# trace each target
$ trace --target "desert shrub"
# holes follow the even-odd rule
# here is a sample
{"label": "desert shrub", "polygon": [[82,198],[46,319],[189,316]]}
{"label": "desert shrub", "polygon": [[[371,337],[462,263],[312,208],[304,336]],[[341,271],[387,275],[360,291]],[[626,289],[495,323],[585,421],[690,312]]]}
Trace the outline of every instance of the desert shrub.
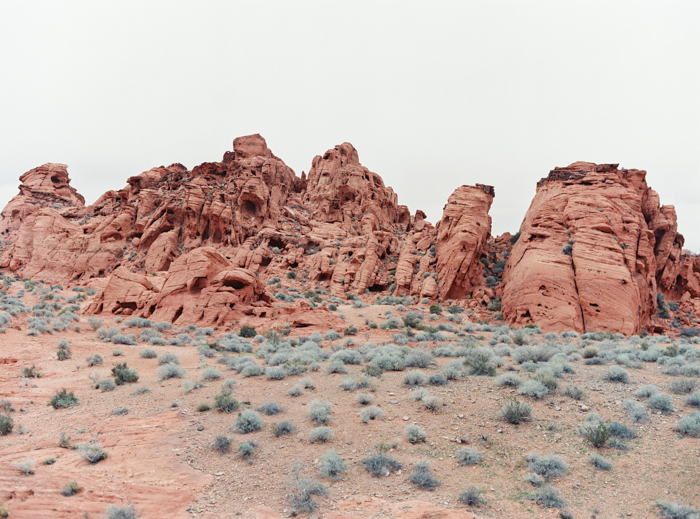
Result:
{"label": "desert shrub", "polygon": [[404,375],[403,380],[402,379],[404,385],[411,387],[416,387],[425,385],[427,381],[427,378],[425,374],[417,370],[413,370]]}
{"label": "desert shrub", "polygon": [[484,503],[484,501],[481,495],[484,492],[474,487],[469,487],[459,495],[458,500],[464,504],[470,506],[478,506]]}
{"label": "desert shrub", "polygon": [[422,399],[422,403],[424,408],[434,413],[440,412],[442,410],[443,402],[436,397],[432,396],[428,396]]}
{"label": "desert shrub", "polygon": [[605,376],[605,380],[612,382],[617,382],[627,384],[630,380],[629,373],[624,369],[618,366],[610,366],[606,372]]}
{"label": "desert shrub", "polygon": [[57,443],[57,447],[65,449],[71,449],[74,447],[73,446],[71,442],[71,437],[66,435],[65,432],[62,432],[59,437],[59,439]]}
{"label": "desert shrub", "polygon": [[612,463],[611,463],[603,457],[596,454],[591,454],[589,457],[589,461],[592,466],[601,470],[608,471],[612,469]]}
{"label": "desert shrub", "polygon": [[580,387],[575,385],[573,386],[567,386],[563,393],[567,396],[575,400],[581,400],[585,395],[585,391]]}
{"label": "desert shrub", "polygon": [[239,413],[233,426],[234,430],[239,433],[244,434],[250,433],[262,429],[263,423],[262,417],[256,411],[250,410],[245,410]]}
{"label": "desert shrub", "polygon": [[94,331],[96,331],[102,327],[104,322],[104,319],[95,317],[96,316],[91,316],[87,318],[88,325],[92,327]]}
{"label": "desert shrub", "polygon": [[231,397],[229,393],[222,389],[222,393],[215,395],[215,408],[220,411],[230,413],[237,411],[240,407],[239,402],[235,399]]}
{"label": "desert shrub", "polygon": [[123,408],[116,408],[112,410],[111,410],[110,414],[117,416],[128,414],[129,410],[129,408],[121,407]]}
{"label": "desert shrub", "polygon": [[612,449],[623,451],[627,451],[631,449],[630,448],[629,445],[625,442],[616,438],[609,439],[608,446]]}
{"label": "desert shrub", "polygon": [[358,330],[356,326],[352,325],[349,326],[344,328],[342,333],[346,336],[353,336],[357,334]]}
{"label": "desert shrub", "polygon": [[256,409],[266,415],[271,416],[275,415],[283,411],[282,407],[278,404],[274,402],[265,402]]}
{"label": "desert shrub", "polygon": [[466,448],[459,449],[456,453],[456,457],[458,465],[473,465],[478,463],[483,460],[483,455],[476,450],[475,448],[471,447],[464,447]]}
{"label": "desert shrub", "polygon": [[337,340],[337,339],[341,338],[341,336],[337,331],[333,330],[329,330],[324,336],[325,339],[331,341]]}
{"label": "desert shrub", "polygon": [[311,402],[308,414],[310,419],[315,423],[321,425],[327,424],[331,420],[330,412],[331,414],[332,405],[329,401],[325,400],[315,400]]}
{"label": "desert shrub", "polygon": [[693,392],[697,385],[696,380],[692,379],[680,379],[672,382],[669,388],[672,393],[679,394],[688,394]]}
{"label": "desert shrub", "polygon": [[524,382],[520,385],[518,390],[518,394],[524,394],[532,398],[537,399],[541,399],[550,394],[551,394],[551,390],[538,380],[531,379]]}
{"label": "desert shrub", "polygon": [[274,367],[269,367],[265,369],[265,374],[268,380],[280,380],[285,379],[287,375],[286,371],[282,368],[278,366],[272,366]]}
{"label": "desert shrub", "polygon": [[404,430],[408,440],[411,443],[415,443],[424,442],[426,438],[426,432],[422,428],[414,424],[412,424],[407,426]]}
{"label": "desert shrub", "polygon": [[419,349],[414,350],[404,358],[404,363],[406,367],[427,368],[435,364],[434,356],[429,352],[425,350]]}
{"label": "desert shrub", "polygon": [[332,431],[329,427],[325,426],[321,426],[313,429],[309,434],[309,443],[324,443],[330,441],[334,435]]}
{"label": "desert shrub", "polygon": [[299,465],[293,470],[291,478],[287,481],[291,491],[289,498],[289,503],[295,515],[304,512],[310,513],[316,510],[318,505],[312,497],[314,495],[324,495],[327,491],[326,486],[303,475],[301,465]]}
{"label": "desert shrub", "polygon": [[83,459],[88,461],[92,464],[95,464],[102,460],[107,458],[108,454],[100,444],[96,442],[86,443],[79,443],[76,447],[80,455]]}
{"label": "desert shrub", "polygon": [[240,374],[244,377],[248,377],[263,375],[263,368],[255,363],[245,364]]}
{"label": "desert shrub", "polygon": [[528,469],[532,472],[543,477],[545,481],[549,481],[554,478],[564,475],[568,471],[568,467],[561,457],[554,455],[549,455],[542,457],[537,454],[528,455]]}
{"label": "desert shrub", "polygon": [[125,327],[128,327],[150,328],[153,324],[151,320],[139,317],[135,317],[124,322]]}
{"label": "desert shrub", "polygon": [[518,424],[531,419],[531,407],[527,404],[521,402],[514,397],[513,398],[507,399],[501,409],[501,416],[509,423],[514,424]]}
{"label": "desert shrub", "polygon": [[357,395],[355,399],[356,403],[357,403],[364,406],[364,405],[368,405],[372,403],[374,399],[374,396],[368,393],[364,392],[362,392]]}
{"label": "desert shrub", "polygon": [[153,345],[163,346],[167,344],[166,340],[160,337],[152,337],[148,339],[148,342]]}
{"label": "desert shrub", "polygon": [[104,379],[100,381],[99,381],[96,388],[102,391],[109,391],[113,390],[117,387],[116,386],[115,382],[111,379]]}
{"label": "desert shrub", "polygon": [[421,461],[417,463],[416,462],[413,473],[409,477],[409,482],[420,489],[432,491],[440,486],[440,482],[430,474],[430,464],[426,461]]}
{"label": "desert shrub", "polygon": [[55,394],[52,397],[50,402],[54,409],[65,408],[69,408],[78,405],[79,401],[72,390],[69,394],[64,387]]}
{"label": "desert shrub", "polygon": [[247,325],[243,325],[239,331],[238,335],[241,337],[248,338],[254,338],[257,334],[255,328]]}
{"label": "desert shrub", "polygon": [[0,435],[4,436],[10,434],[14,427],[14,422],[12,417],[8,414],[0,414]]}
{"label": "desert shrub", "polygon": [[124,335],[120,334],[115,334],[111,339],[112,344],[129,345],[136,345],[136,336],[133,334]]}
{"label": "desert shrub", "polygon": [[610,425],[600,421],[596,422],[592,422],[587,425],[582,426],[580,429],[580,434],[596,448],[600,448],[605,445],[612,435],[610,428]]}
{"label": "desert shrub", "polygon": [[26,459],[16,464],[16,468],[26,475],[33,475],[34,473],[33,469],[34,461],[30,459]]}
{"label": "desert shrub", "polygon": [[[547,362],[557,351],[556,349],[543,345],[529,345],[527,346],[522,346],[512,350],[511,357],[520,364],[529,361],[537,363]],[[513,337],[513,341],[518,344],[516,337]],[[522,337],[526,337],[527,334],[522,333]],[[530,339],[521,339],[525,341]]]}
{"label": "desert shrub", "polygon": [[288,395],[293,397],[302,395],[303,393],[303,389],[299,384],[295,384],[297,385],[292,386],[287,392]]}
{"label": "desert shrub", "polygon": [[679,420],[677,426],[677,430],[681,433],[690,436],[696,437],[700,437],[700,412],[694,411],[688,416],[684,417]]}
{"label": "desert shrub", "polygon": [[359,386],[359,382],[353,377],[345,377],[342,381],[339,387],[346,391],[350,391],[351,392],[357,390]]}
{"label": "desert shrub", "polygon": [[198,412],[205,412],[210,410],[212,405],[205,401],[196,404],[195,410]]}
{"label": "desert shrub", "polygon": [[616,438],[623,439],[633,439],[637,437],[636,433],[633,429],[626,425],[618,421],[614,421],[609,423],[610,432],[611,436]]}
{"label": "desert shrub", "polygon": [[647,406],[651,409],[660,411],[664,414],[670,414],[673,410],[672,399],[669,395],[662,393],[657,393],[648,398],[646,401]]}
{"label": "desert shrub", "polygon": [[362,410],[360,414],[361,421],[364,423],[368,423],[372,420],[379,419],[383,418],[384,414],[383,410],[376,406],[371,406]]}
{"label": "desert shrub", "polygon": [[495,383],[499,386],[518,387],[522,383],[522,379],[517,375],[513,373],[508,373],[498,376]]}
{"label": "desert shrub", "polygon": [[162,365],[157,368],[156,373],[160,378],[161,381],[172,378],[180,378],[184,377],[186,373],[181,367],[176,364],[172,363],[167,363]]}
{"label": "desert shrub", "polygon": [[700,408],[700,391],[697,391],[686,397],[684,401],[688,405],[695,407]]}
{"label": "desert shrub", "polygon": [[293,433],[295,431],[295,427],[293,425],[290,421],[285,420],[280,422],[273,425],[272,431],[274,436],[277,437],[284,435]]}
{"label": "desert shrub", "polygon": [[112,352],[112,355],[115,356],[122,356],[123,354],[123,352],[122,351],[118,349],[114,349]]}
{"label": "desert shrub", "polygon": [[113,505],[108,506],[105,513],[104,519],[137,519],[141,516],[136,511],[133,504],[131,504],[124,507],[120,507]]}
{"label": "desert shrub", "polygon": [[78,493],[81,489],[77,482],[71,481],[62,487],[61,492],[62,495],[67,497],[72,496]]}
{"label": "desert shrub", "polygon": [[153,358],[157,358],[157,353],[153,350],[149,348],[146,348],[139,351],[139,355],[143,358],[149,359]]}
{"label": "desert shrub", "polygon": [[128,368],[127,363],[119,363],[112,368],[111,372],[114,378],[115,385],[121,385],[127,383],[134,383],[138,381],[139,377],[138,373],[133,369]]}
{"label": "desert shrub", "polygon": [[400,470],[402,466],[398,461],[383,453],[378,452],[373,455],[361,461],[361,463],[366,470],[374,477],[388,476],[393,472]]}
{"label": "desert shrub", "polygon": [[634,392],[634,396],[641,398],[646,398],[650,397],[655,394],[659,392],[658,387],[652,384],[648,384],[650,385],[645,385],[641,387],[636,391]]}
{"label": "desert shrub", "polygon": [[681,503],[663,502],[656,505],[660,510],[661,517],[665,519],[698,519],[700,516],[700,512],[696,509],[682,505]]}
{"label": "desert shrub", "polygon": [[566,501],[560,497],[557,490],[549,486],[544,486],[536,492],[528,496],[531,499],[544,508],[557,508],[562,509],[566,507]]}
{"label": "desert shrub", "polygon": [[344,363],[336,360],[329,363],[326,368],[326,374],[347,374],[348,371]]}
{"label": "desert shrub", "polygon": [[238,454],[240,458],[250,461],[255,453],[255,449],[257,448],[257,444],[254,442],[244,442],[239,445],[238,450]]}
{"label": "desert shrub", "polygon": [[625,400],[623,404],[631,420],[635,422],[641,422],[645,421],[648,417],[646,412],[642,406],[638,403],[634,401],[630,400]]}
{"label": "desert shrub", "polygon": [[201,372],[200,379],[204,381],[211,381],[220,379],[223,375],[218,369],[211,367],[207,367]]}
{"label": "desert shrub", "polygon": [[332,450],[330,450],[321,456],[319,462],[319,473],[321,477],[329,478],[335,481],[339,481],[342,479],[344,472],[349,466],[343,461],[342,457]]}
{"label": "desert shrub", "polygon": [[216,435],[212,448],[215,451],[225,454],[230,451],[231,444],[231,440],[227,436],[223,435]]}

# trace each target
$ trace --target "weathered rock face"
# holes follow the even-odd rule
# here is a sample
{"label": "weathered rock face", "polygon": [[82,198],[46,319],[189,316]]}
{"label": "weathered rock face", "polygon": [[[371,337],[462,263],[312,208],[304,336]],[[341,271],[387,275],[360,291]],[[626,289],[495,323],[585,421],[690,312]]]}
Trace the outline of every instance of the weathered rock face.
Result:
{"label": "weathered rock face", "polygon": [[472,292],[473,287],[479,285],[482,279],[483,267],[480,258],[491,232],[491,218],[488,213],[495,194],[493,187],[478,184],[474,186],[461,186],[449,198],[441,220],[437,226],[437,241],[435,249],[437,256],[437,269],[439,284],[439,292],[444,299],[461,299]]}
{"label": "weathered rock face", "polygon": [[663,279],[668,266],[672,267],[679,254],[684,239],[676,232],[675,212],[671,206],[659,207],[658,195],[646,185],[645,171],[620,169],[615,165],[601,165],[579,162],[565,168],[557,168],[538,184],[537,193],[521,225],[521,234],[507,262],[503,279],[503,314],[510,324],[538,323],[545,330],[608,330],[629,334],[640,333],[656,310],[657,279]]}

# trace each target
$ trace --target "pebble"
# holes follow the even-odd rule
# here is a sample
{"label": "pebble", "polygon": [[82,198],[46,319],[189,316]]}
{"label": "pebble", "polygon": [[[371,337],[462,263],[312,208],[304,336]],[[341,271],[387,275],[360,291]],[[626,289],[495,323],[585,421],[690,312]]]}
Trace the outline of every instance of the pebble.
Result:
{"label": "pebble", "polygon": [[404,416],[403,419],[404,421],[408,421],[409,419],[409,417],[408,416]]}

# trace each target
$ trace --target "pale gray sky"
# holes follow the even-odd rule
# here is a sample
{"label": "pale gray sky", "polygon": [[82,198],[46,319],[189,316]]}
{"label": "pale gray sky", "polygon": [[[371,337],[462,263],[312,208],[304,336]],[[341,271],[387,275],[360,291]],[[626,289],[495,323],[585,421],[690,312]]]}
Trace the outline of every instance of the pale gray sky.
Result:
{"label": "pale gray sky", "polygon": [[436,223],[451,192],[462,184],[486,183],[497,188],[493,209],[494,235],[517,229],[535,192],[536,182],[553,168],[582,160],[648,170],[647,182],[660,193],[662,203],[675,205],[687,247],[700,253],[700,60],[700,1],[687,1],[390,1],[105,1],[22,1],[0,2],[0,207],[16,194],[19,174],[47,162],[68,163],[73,186],[91,203],[104,191],[124,187],[127,178],[155,166],[179,162],[190,168],[204,161],[219,161],[236,136],[261,132],[274,152],[299,174],[309,170],[313,156],[347,140],[358,149],[362,164],[382,176],[412,213],[421,208]]}

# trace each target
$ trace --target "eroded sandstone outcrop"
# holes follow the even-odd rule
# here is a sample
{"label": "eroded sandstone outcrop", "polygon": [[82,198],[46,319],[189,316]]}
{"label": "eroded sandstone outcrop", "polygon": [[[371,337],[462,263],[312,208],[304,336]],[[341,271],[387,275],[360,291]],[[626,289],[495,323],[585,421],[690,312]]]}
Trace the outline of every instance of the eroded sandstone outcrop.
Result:
{"label": "eroded sandstone outcrop", "polygon": [[[656,309],[657,280],[663,279],[667,270],[673,269],[683,243],[683,237],[676,232],[675,212],[672,206],[659,206],[658,195],[646,185],[645,171],[620,169],[616,166],[577,162],[566,168],[557,168],[538,184],[537,192],[520,228],[521,234],[507,262],[503,279],[503,314],[510,324],[538,323],[545,330],[607,330],[628,334],[641,333]],[[672,280],[663,289],[671,292],[679,281]]]}

